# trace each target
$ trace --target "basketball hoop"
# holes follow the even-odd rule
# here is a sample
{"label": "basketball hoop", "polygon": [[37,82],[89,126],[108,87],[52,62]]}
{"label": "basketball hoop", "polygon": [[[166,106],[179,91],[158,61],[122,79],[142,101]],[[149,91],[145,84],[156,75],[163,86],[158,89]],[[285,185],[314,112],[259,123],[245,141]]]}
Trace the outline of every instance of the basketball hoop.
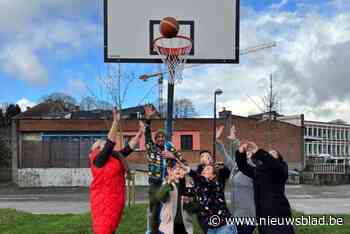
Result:
{"label": "basketball hoop", "polygon": [[182,75],[185,63],[190,52],[192,48],[192,40],[188,37],[180,35],[171,38],[167,38],[162,36],[155,39],[153,43],[154,47],[156,51],[160,56],[164,64],[166,64],[168,68],[169,72],[169,82],[173,84],[178,83],[182,81]]}

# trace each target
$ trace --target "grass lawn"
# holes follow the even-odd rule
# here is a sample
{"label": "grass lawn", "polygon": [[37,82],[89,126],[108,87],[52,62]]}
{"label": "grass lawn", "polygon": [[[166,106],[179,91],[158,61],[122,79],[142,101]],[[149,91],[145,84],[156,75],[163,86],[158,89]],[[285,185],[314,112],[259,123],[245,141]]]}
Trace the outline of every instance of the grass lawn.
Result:
{"label": "grass lawn", "polygon": [[[72,234],[81,234],[92,233],[90,223],[90,214],[72,215],[35,215],[8,209],[0,209],[0,234],[59,234],[63,233]],[[144,234],[146,227],[146,205],[136,205],[130,209],[126,208],[121,225],[119,227],[118,234]],[[297,227],[297,233],[304,234],[350,234],[350,215],[338,215],[338,217],[345,217],[345,224],[341,226],[301,226]],[[195,234],[201,233],[197,225]],[[300,216],[300,213],[296,213],[295,216]]]}

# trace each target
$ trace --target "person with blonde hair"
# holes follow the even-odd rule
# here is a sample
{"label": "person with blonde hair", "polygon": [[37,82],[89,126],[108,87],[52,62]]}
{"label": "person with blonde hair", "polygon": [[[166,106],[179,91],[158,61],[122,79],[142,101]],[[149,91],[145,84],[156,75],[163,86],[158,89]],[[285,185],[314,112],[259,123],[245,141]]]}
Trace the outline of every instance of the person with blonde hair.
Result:
{"label": "person with blonde hair", "polygon": [[90,201],[92,220],[92,228],[95,234],[113,234],[117,229],[120,222],[125,204],[125,169],[122,160],[130,154],[132,153],[134,147],[136,146],[144,132],[144,127],[141,121],[140,124],[140,128],[135,137],[133,137],[123,149],[119,151],[116,148],[117,134],[120,115],[114,108],[113,111],[113,121],[106,141],[98,140],[92,146],[89,156],[89,161],[92,174],[92,181],[90,185]]}

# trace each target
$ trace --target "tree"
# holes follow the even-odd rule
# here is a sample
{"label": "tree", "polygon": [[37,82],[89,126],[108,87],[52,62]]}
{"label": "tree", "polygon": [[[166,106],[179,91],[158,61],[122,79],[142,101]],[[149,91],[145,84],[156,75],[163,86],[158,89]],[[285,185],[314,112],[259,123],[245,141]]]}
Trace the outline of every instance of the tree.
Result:
{"label": "tree", "polygon": [[42,102],[59,102],[63,104],[64,108],[70,111],[76,108],[77,102],[75,98],[67,94],[59,92],[56,92],[51,94],[43,96],[41,99]]}
{"label": "tree", "polygon": [[92,110],[100,109],[101,110],[108,110],[112,109],[113,105],[110,103],[106,101],[100,100],[96,100],[94,97],[88,96],[84,98],[83,98],[80,103],[80,109],[83,110],[87,111]]}
{"label": "tree", "polygon": [[262,97],[263,107],[265,112],[269,114],[269,119],[275,119],[276,117],[277,116],[272,116],[273,113],[278,113],[278,111],[280,107],[280,98],[277,93],[273,86],[273,82],[272,73],[270,76],[270,86],[266,94]]}
{"label": "tree", "polygon": [[[176,118],[191,118],[197,116],[197,111],[196,113],[195,107],[193,103],[190,99],[185,98],[183,99],[179,99],[175,100],[174,105],[173,117]],[[167,103],[163,103],[162,112],[161,114],[163,117],[166,116]]]}
{"label": "tree", "polygon": [[273,77],[271,73],[270,75],[269,83],[269,87],[266,92],[266,93],[261,99],[262,103],[262,107],[257,104],[253,99],[251,99],[256,106],[257,106],[260,111],[262,111],[263,117],[262,121],[268,121],[269,130],[267,131],[266,132],[267,136],[266,136],[268,143],[268,148],[272,148],[273,142],[272,135],[275,127],[276,128],[278,127],[274,125],[274,121],[278,116],[279,109],[281,109],[281,99],[274,87],[273,84]]}
{"label": "tree", "polygon": [[193,102],[189,99],[185,99],[187,98],[183,99],[175,100],[174,107],[174,111],[175,117],[180,118],[191,118],[196,116],[197,115],[196,112]]}
{"label": "tree", "polygon": [[4,128],[5,126],[5,117],[3,111],[2,107],[1,109],[0,107],[0,128]]}
{"label": "tree", "polygon": [[21,113],[21,109],[20,109],[19,105],[10,104],[6,109],[5,116],[5,127],[7,127],[11,125],[11,121],[13,117],[20,113]]}
{"label": "tree", "polygon": [[[108,64],[107,70],[106,74],[101,74],[97,79],[97,83],[98,83],[97,87],[87,87],[90,97],[92,97],[97,104],[105,108],[114,106],[121,110],[124,107],[125,101],[127,97],[128,91],[133,81],[137,80],[134,73],[127,70],[123,70],[122,64],[118,64],[114,66]],[[96,91],[100,90],[100,92]]]}
{"label": "tree", "polygon": [[98,109],[97,107],[97,103],[95,99],[96,98],[90,97],[92,96],[88,96],[84,98],[80,101],[79,107],[80,105],[80,110],[88,111],[96,109]]}
{"label": "tree", "polygon": [[11,151],[8,145],[4,139],[0,136],[0,167],[3,166],[8,167],[10,166],[11,158]]}

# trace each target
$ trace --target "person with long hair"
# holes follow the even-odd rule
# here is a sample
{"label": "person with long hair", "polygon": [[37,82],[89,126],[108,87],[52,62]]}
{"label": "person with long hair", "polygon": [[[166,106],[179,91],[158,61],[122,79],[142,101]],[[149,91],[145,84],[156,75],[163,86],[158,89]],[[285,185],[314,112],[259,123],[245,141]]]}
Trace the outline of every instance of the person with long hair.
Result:
{"label": "person with long hair", "polygon": [[[291,208],[285,193],[285,185],[288,178],[288,167],[281,154],[274,150],[267,151],[258,148],[258,147],[254,142],[248,141],[240,144],[239,148],[236,152],[236,161],[240,171],[249,177],[253,179],[254,191],[254,197],[256,209],[256,214],[259,225],[258,227],[260,234],[294,234],[294,227],[286,222],[291,218]],[[250,157],[255,161],[256,167],[251,166],[246,162]],[[274,225],[268,222],[272,219],[277,220]]]}
{"label": "person with long hair", "polygon": [[98,140],[93,145],[89,157],[89,161],[92,174],[92,181],[90,185],[90,201],[92,220],[92,228],[95,234],[113,234],[117,229],[120,222],[125,204],[125,169],[123,163],[124,158],[130,154],[139,141],[144,131],[144,127],[141,121],[140,124],[140,128],[135,137],[133,137],[123,149],[119,151],[116,148],[117,134],[120,117],[120,113],[113,109],[113,121],[106,141]]}
{"label": "person with long hair", "polygon": [[[231,126],[230,133],[227,137],[228,143],[228,149],[226,149],[221,139],[222,134],[224,129],[224,125],[217,127],[216,138],[216,149],[223,159],[224,165],[230,169],[231,173],[229,180],[230,201],[230,210],[231,214],[235,217],[248,217],[255,218],[255,213],[254,192],[252,179],[248,177],[238,170],[235,158],[235,154],[239,146],[240,141],[237,137],[237,131],[234,125]],[[248,223],[238,224],[237,226],[238,234],[252,234],[257,226]],[[248,163],[253,166],[255,166],[253,162],[249,159]]]}
{"label": "person with long hair", "polygon": [[160,214],[160,225],[159,229],[161,233],[168,234],[192,234],[194,233],[192,221],[192,216],[194,209],[189,199],[185,199],[182,195],[182,190],[186,188],[186,183],[185,178],[186,172],[179,164],[169,163],[167,169],[168,173],[167,174],[166,181],[159,190],[157,194],[157,198],[162,202],[162,206]]}
{"label": "person with long hair", "polygon": [[218,168],[218,166],[214,164],[210,164],[204,167],[201,174],[193,170],[188,166],[185,165],[178,161],[188,174],[194,181],[194,187],[187,187],[183,190],[182,194],[186,196],[194,196],[198,202],[199,213],[197,213],[200,225],[206,234],[237,234],[237,230],[235,224],[229,225],[226,221],[231,218],[231,214],[227,207],[225,199],[225,184],[230,174],[230,170],[226,167]]}

